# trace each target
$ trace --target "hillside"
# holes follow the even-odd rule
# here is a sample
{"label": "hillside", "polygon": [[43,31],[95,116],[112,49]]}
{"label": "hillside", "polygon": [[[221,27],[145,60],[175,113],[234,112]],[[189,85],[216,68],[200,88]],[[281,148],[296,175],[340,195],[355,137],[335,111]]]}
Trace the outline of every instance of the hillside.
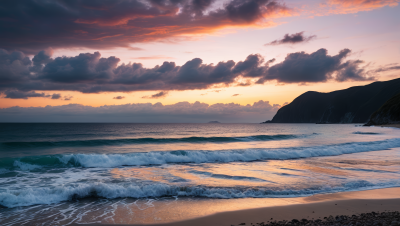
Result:
{"label": "hillside", "polygon": [[323,93],[311,91],[305,93],[296,98],[289,104],[279,109],[277,113],[270,122],[275,123],[363,123],[367,122],[372,113],[382,106],[389,99],[400,91],[400,78],[382,82],[374,82],[365,86],[358,86],[332,92],[328,93]]}
{"label": "hillside", "polygon": [[366,126],[374,125],[395,124],[400,124],[400,91],[399,93],[395,95],[387,101],[376,111],[372,114]]}

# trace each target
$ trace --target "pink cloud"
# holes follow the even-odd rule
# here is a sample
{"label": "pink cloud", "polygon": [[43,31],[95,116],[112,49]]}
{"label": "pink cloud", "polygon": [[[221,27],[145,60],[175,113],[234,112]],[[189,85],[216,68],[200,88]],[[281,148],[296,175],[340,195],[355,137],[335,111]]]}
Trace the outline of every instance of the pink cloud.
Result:
{"label": "pink cloud", "polygon": [[98,122],[207,122],[211,120],[217,120],[223,122],[252,122],[256,123],[272,118],[281,106],[276,104],[272,105],[267,101],[260,100],[252,105],[243,105],[232,103],[225,104],[219,103],[210,105],[205,103],[197,102],[192,103],[186,102],[181,102],[169,105],[145,103],[118,105],[107,105],[95,107],[73,104],[58,106],[34,107],[13,107],[0,109],[0,121],[3,122],[11,121],[16,122],[27,122],[31,121],[40,122],[64,122],[69,121],[78,122],[82,121],[89,122],[93,121]]}

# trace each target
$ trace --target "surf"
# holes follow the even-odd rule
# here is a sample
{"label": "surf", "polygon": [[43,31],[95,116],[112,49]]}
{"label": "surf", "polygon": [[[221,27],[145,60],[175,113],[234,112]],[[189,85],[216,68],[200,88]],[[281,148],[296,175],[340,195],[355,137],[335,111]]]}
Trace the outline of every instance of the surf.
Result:
{"label": "surf", "polygon": [[175,185],[171,185],[160,183],[149,184],[145,185],[135,184],[124,184],[102,183],[104,182],[85,184],[80,184],[72,186],[44,187],[25,188],[16,190],[9,190],[0,192],[0,205],[9,208],[39,204],[51,204],[89,197],[113,199],[120,198],[134,198],[138,199],[149,198],[172,197],[187,197],[210,198],[228,199],[243,198],[257,198],[298,197],[324,193],[347,191],[363,190],[396,186],[399,182],[373,183],[362,180],[355,180],[335,186],[316,186],[305,189],[296,190],[296,188],[285,188],[271,187],[267,188],[261,187],[214,187]]}
{"label": "surf", "polygon": [[193,137],[173,138],[136,138],[114,139],[106,139],[84,140],[55,141],[47,141],[25,142],[4,142],[0,143],[0,147],[4,149],[12,149],[35,148],[42,148],[65,147],[83,147],[106,146],[118,145],[141,144],[155,144],[178,143],[218,143],[241,142],[264,141],[281,140],[290,139],[303,138],[310,135],[304,134],[277,134],[275,135],[258,135],[250,136],[228,137],[199,137],[191,136]]}
{"label": "surf", "polygon": [[120,167],[127,166],[144,166],[170,164],[207,163],[251,162],[253,161],[280,160],[330,156],[384,150],[386,149],[400,147],[400,138],[395,138],[380,141],[364,142],[357,142],[307,147],[277,148],[279,149],[249,149],[233,150],[211,151],[183,151],[147,152],[119,154],[118,153],[110,154],[70,154],[26,157],[22,158],[6,158],[0,159],[0,168],[9,168],[25,170],[36,169],[43,167],[51,168],[64,167],[104,168]]}

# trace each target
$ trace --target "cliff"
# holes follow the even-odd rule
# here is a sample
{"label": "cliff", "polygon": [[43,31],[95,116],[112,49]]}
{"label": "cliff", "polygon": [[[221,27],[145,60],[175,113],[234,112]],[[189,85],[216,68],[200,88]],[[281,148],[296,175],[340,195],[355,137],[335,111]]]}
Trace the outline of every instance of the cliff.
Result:
{"label": "cliff", "polygon": [[372,113],[375,111],[394,95],[398,93],[400,89],[400,78],[383,82],[374,82],[368,85],[352,87],[344,90],[340,90],[328,93],[323,93],[311,91],[305,93],[296,98],[289,104],[279,109],[277,113],[270,122],[275,123],[363,123],[367,122]]}
{"label": "cliff", "polygon": [[396,124],[400,124],[400,91],[399,93],[395,95],[387,101],[376,111],[372,114],[366,126],[375,125]]}

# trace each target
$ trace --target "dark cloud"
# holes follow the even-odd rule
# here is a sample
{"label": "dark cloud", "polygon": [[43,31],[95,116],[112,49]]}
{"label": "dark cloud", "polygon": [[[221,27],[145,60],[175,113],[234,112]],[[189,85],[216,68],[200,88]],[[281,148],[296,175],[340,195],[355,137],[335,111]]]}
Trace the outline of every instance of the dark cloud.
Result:
{"label": "dark cloud", "polygon": [[32,62],[34,66],[34,67],[31,68],[31,71],[38,72],[40,72],[45,64],[49,63],[51,61],[51,57],[53,52],[52,49],[48,49],[47,51],[43,50],[41,51],[33,57]]}
{"label": "dark cloud", "polygon": [[58,94],[54,93],[51,97],[51,99],[60,99],[61,98],[61,94]]}
{"label": "dark cloud", "polygon": [[[288,54],[283,62],[274,65],[268,68],[265,75],[257,83],[262,83],[268,80],[275,80],[281,83],[306,83],[325,82],[333,78],[339,81],[345,81],[349,80],[356,81],[364,81],[373,79],[366,76],[363,69],[359,69],[358,65],[362,62],[360,61],[352,61],[342,62],[350,54],[351,50],[347,49],[341,50],[337,55],[331,56],[328,53],[326,49],[320,49],[315,52],[310,54],[304,52],[300,52]],[[336,73],[336,77],[332,76]]]}
{"label": "dark cloud", "polygon": [[233,97],[241,95],[239,94],[235,94],[231,96],[233,96]]}
{"label": "dark cloud", "polygon": [[262,17],[263,13],[261,6],[262,6],[269,2],[269,1],[264,0],[254,1],[250,1],[234,0],[229,3],[226,8],[228,13],[229,18],[234,21],[246,22],[250,22],[255,21]]}
{"label": "dark cloud", "polygon": [[274,59],[268,61],[263,65],[264,61],[263,57],[261,55],[257,54],[252,54],[247,57],[245,61],[241,61],[237,63],[233,69],[233,73],[245,74],[247,78],[248,77],[259,77],[265,74],[267,69],[268,69],[270,63],[272,63],[276,60]]}
{"label": "dark cloud", "polygon": [[203,16],[203,12],[210,6],[213,1],[214,0],[193,0],[192,3],[192,7],[193,11],[196,13],[196,16]]}
{"label": "dark cloud", "polygon": [[215,66],[211,64],[209,65],[202,64],[202,59],[196,58],[192,60],[185,63],[179,70],[176,77],[173,81],[175,83],[185,84],[189,86],[195,84],[198,86],[202,86],[206,87],[210,83],[214,84],[223,83],[228,84],[233,82],[236,76],[231,70],[235,64],[235,62],[231,60],[224,62],[220,62]]}
{"label": "dark cloud", "polygon": [[23,81],[29,79],[30,73],[30,67],[32,63],[29,57],[28,57],[23,53],[18,51],[10,52],[0,48],[0,82],[3,84],[11,84],[15,82]]}
{"label": "dark cloud", "polygon": [[163,98],[167,96],[168,94],[168,92],[166,91],[161,91],[161,92],[154,94],[150,96],[143,96],[142,98],[148,99],[152,99]]}
{"label": "dark cloud", "polygon": [[54,99],[59,99],[61,98],[61,94],[54,93],[52,95],[44,93],[40,93],[33,91],[26,92],[17,90],[11,90],[13,89],[4,91],[5,97],[3,98],[18,99],[27,99],[33,97],[42,97]]}
{"label": "dark cloud", "polygon": [[102,49],[106,48],[123,47],[133,50],[142,50],[130,44],[161,40],[186,34],[209,33],[227,26],[244,26],[253,24],[270,17],[275,17],[280,14],[284,16],[291,10],[274,0],[230,0],[220,8],[210,7],[213,1],[209,0],[115,0],[93,1],[71,0],[45,1],[31,0],[21,1],[5,0],[0,2],[0,48],[11,50],[20,50],[31,54],[48,47],[57,48],[65,48],[78,47]]}
{"label": "dark cloud", "polygon": [[6,95],[5,98],[16,99],[28,99],[30,97],[50,97],[50,95],[46,95],[45,93],[37,93],[34,91],[27,92],[23,92],[16,90],[6,90],[4,94]]}
{"label": "dark cloud", "polygon": [[113,99],[118,99],[116,100],[124,99],[126,97],[124,96],[115,96],[117,97],[113,97]]}
{"label": "dark cloud", "polygon": [[289,44],[295,44],[308,42],[311,40],[316,38],[318,36],[314,35],[310,36],[306,36],[305,37],[304,32],[301,32],[290,35],[291,34],[285,34],[283,39],[273,41],[269,43],[265,44],[266,45],[272,45]]}
{"label": "dark cloud", "polygon": [[353,61],[348,61],[339,66],[341,67],[340,68],[335,79],[340,82],[347,81],[347,80],[358,81],[374,80],[376,78],[372,77],[367,77],[367,73],[364,68],[360,68],[359,65],[365,62],[358,60],[351,60]]}
{"label": "dark cloud", "polygon": [[108,105],[97,107],[86,106],[77,104],[72,104],[60,106],[32,107],[13,107],[0,109],[0,122],[134,122],[169,123],[173,122],[178,123],[204,123],[213,120],[228,122],[244,122],[255,123],[271,119],[281,106],[275,104],[273,105],[266,101],[261,100],[252,104],[243,105],[232,103],[225,104],[219,103],[211,105],[199,102],[192,103],[186,102],[181,102],[169,105],[145,103],[118,105]]}
{"label": "dark cloud", "polygon": [[[231,60],[214,64],[204,64],[201,58],[195,58],[188,61],[182,66],[178,66],[173,62],[165,62],[152,68],[146,68],[140,63],[118,64],[120,59],[116,57],[102,58],[99,52],[91,53],[82,53],[77,56],[50,58],[50,53],[42,51],[30,59],[20,52],[10,52],[0,49],[0,73],[0,93],[19,91],[25,93],[32,91],[43,90],[78,91],[84,93],[115,92],[144,91],[161,91],[159,94],[145,98],[155,98],[165,96],[169,90],[189,90],[215,88],[226,86],[248,86],[253,84],[254,79],[258,79],[258,83],[274,80],[280,83],[306,83],[325,82],[329,80],[346,81],[355,81],[372,80],[371,71],[367,71],[365,67],[361,67],[362,61],[358,60],[344,61],[350,53],[350,49],[344,49],[336,55],[329,56],[326,49],[320,49],[313,53],[299,52],[288,54],[283,62],[272,65],[276,59],[266,61],[260,54],[249,55],[245,60],[236,63]],[[28,95],[39,95],[31,93]]]}
{"label": "dark cloud", "polygon": [[104,58],[100,58],[100,52],[95,52],[94,54],[86,53],[84,54],[82,53],[75,57],[58,57],[51,61],[43,68],[40,78],[54,82],[71,83],[76,83],[88,81],[92,81],[96,80],[100,81],[104,79],[110,79],[113,74],[112,70],[116,67],[120,60],[114,57]]}
{"label": "dark cloud", "polygon": [[73,97],[74,96],[64,96],[64,100],[67,101],[71,100]]}

